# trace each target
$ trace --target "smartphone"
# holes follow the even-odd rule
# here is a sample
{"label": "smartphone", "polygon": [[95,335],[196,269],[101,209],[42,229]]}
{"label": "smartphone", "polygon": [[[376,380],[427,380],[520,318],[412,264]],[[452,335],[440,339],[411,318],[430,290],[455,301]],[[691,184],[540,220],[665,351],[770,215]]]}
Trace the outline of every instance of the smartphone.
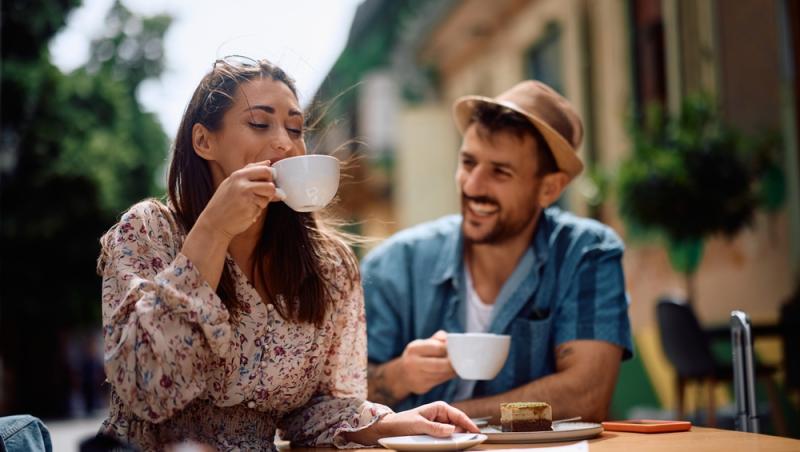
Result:
{"label": "smartphone", "polygon": [[631,419],[633,420],[611,421],[602,422],[604,430],[609,431],[633,432],[640,433],[660,433],[686,431],[691,429],[691,422],[687,421],[655,420],[645,419]]}

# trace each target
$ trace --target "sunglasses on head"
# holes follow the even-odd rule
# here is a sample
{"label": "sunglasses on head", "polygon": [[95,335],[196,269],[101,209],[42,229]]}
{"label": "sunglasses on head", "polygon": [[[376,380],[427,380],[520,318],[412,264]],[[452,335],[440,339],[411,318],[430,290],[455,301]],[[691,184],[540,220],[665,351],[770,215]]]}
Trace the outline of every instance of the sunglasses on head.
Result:
{"label": "sunglasses on head", "polygon": [[222,58],[216,60],[213,65],[215,68],[222,65],[240,68],[254,68],[259,66],[259,61],[245,56],[239,55],[229,55]]}

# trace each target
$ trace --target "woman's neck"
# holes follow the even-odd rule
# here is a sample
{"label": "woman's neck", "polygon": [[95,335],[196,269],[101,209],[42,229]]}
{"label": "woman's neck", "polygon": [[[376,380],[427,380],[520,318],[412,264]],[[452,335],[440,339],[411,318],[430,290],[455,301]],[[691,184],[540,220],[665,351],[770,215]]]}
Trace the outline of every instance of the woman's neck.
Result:
{"label": "woman's neck", "polygon": [[250,278],[252,277],[253,263],[256,248],[261,237],[266,217],[266,208],[250,228],[232,238],[228,248],[228,252],[237,264],[246,274]]}

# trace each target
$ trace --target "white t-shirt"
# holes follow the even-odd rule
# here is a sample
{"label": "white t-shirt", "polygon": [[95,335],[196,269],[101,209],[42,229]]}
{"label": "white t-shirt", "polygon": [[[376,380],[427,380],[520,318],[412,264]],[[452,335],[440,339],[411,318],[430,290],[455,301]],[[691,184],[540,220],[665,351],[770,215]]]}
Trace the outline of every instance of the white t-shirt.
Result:
{"label": "white t-shirt", "polygon": [[[481,300],[474,288],[470,272],[466,263],[464,269],[466,285],[466,325],[465,332],[470,333],[484,333],[488,332],[492,318],[492,314],[495,306],[494,304],[488,304]],[[454,399],[454,401],[463,400],[471,398],[476,382],[475,380],[461,380],[458,385]]]}

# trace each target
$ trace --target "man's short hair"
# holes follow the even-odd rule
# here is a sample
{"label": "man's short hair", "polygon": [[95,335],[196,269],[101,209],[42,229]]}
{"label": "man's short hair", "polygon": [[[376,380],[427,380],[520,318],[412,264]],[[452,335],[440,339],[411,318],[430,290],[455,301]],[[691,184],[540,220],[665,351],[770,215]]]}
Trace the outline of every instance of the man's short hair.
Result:
{"label": "man's short hair", "polygon": [[488,132],[489,137],[499,132],[508,132],[522,140],[526,134],[531,136],[536,144],[536,153],[538,168],[536,176],[541,176],[559,171],[559,169],[549,146],[540,131],[524,116],[508,108],[496,104],[482,103],[475,106],[469,121],[469,125],[474,123],[480,126],[477,131],[480,137],[485,138]]}

